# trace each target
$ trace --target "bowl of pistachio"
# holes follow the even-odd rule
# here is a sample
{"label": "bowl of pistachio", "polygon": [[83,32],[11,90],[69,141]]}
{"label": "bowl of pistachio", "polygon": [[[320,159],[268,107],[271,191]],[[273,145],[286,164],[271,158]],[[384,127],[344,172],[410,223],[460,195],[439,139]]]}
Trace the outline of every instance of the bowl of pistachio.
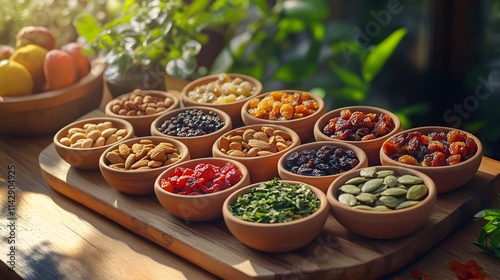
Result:
{"label": "bowl of pistachio", "polygon": [[363,236],[378,239],[394,239],[408,235],[416,231],[427,223],[436,203],[437,194],[436,185],[430,177],[421,172],[409,168],[389,166],[372,166],[358,170],[349,170],[332,182],[327,192],[327,197],[330,207],[330,211],[340,224],[351,232]]}

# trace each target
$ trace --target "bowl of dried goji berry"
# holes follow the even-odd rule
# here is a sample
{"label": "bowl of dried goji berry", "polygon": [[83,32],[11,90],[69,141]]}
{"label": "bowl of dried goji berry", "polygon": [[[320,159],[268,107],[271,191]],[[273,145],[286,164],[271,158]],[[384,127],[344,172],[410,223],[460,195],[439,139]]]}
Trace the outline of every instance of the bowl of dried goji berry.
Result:
{"label": "bowl of dried goji berry", "polygon": [[222,206],[226,198],[235,191],[250,184],[250,178],[248,170],[243,164],[235,160],[224,158],[219,158],[207,157],[189,160],[167,169],[158,176],[155,182],[154,188],[156,197],[164,208],[173,215],[186,221],[209,221],[222,217]]}
{"label": "bowl of dried goji berry", "polygon": [[383,142],[402,130],[401,122],[395,114],[388,110],[383,108],[370,106],[349,106],[331,110],[319,118],[314,125],[314,136],[317,141],[332,141],[336,142],[341,141],[354,145],[362,149],[366,154],[368,158],[368,164],[371,166],[380,164],[379,151],[382,146]]}
{"label": "bowl of dried goji berry", "polygon": [[384,142],[379,152],[381,165],[407,167],[417,170],[431,177],[436,183],[437,192],[442,193],[449,192],[462,186],[472,179],[477,172],[481,163],[483,155],[483,150],[481,142],[477,137],[470,133],[456,128],[437,126],[427,126],[405,130],[391,137]]}

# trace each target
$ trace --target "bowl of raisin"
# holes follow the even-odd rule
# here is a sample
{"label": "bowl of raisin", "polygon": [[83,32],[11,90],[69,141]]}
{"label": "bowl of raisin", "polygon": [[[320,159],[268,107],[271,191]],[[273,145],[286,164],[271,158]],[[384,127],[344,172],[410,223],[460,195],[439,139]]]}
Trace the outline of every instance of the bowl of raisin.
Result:
{"label": "bowl of raisin", "polygon": [[241,108],[246,101],[262,93],[262,83],[258,80],[250,76],[236,73],[220,73],[201,77],[191,82],[184,87],[181,92],[181,97],[183,105],[187,107],[194,106],[202,106],[213,107],[224,111],[230,116],[235,127],[242,125],[241,112]]}
{"label": "bowl of raisin", "polygon": [[277,167],[280,179],[291,180],[303,182],[318,188],[325,193],[332,182],[346,171],[363,168],[368,166],[368,162],[366,154],[362,149],[351,144],[342,142],[334,143],[330,141],[321,141],[303,144],[293,148],[281,156]]}
{"label": "bowl of raisin", "polygon": [[241,115],[244,125],[267,124],[271,124],[285,126],[295,131],[299,136],[302,142],[308,142],[314,140],[313,129],[314,124],[326,111],[323,99],[311,93],[297,90],[279,90],[261,94],[247,101],[243,106],[241,110]]}
{"label": "bowl of raisin", "polygon": [[465,131],[449,127],[433,126],[426,126],[406,130],[399,133],[386,140],[383,144],[379,152],[381,165],[392,166],[408,167],[419,171],[429,176],[435,181],[438,193],[443,193],[452,191],[464,185],[474,177],[481,163],[483,152],[482,144],[478,138],[472,134]]}
{"label": "bowl of raisin", "polygon": [[368,164],[371,166],[380,164],[379,151],[382,146],[383,142],[402,130],[401,123],[398,117],[391,112],[383,108],[368,106],[352,106],[335,109],[328,112],[319,118],[314,125],[313,131],[316,141],[324,141],[345,142],[356,146],[362,149],[366,154],[368,158]]}
{"label": "bowl of raisin", "polygon": [[210,148],[219,137],[232,129],[232,121],[229,115],[223,111],[215,108],[200,106],[195,106],[191,107],[184,107],[169,111],[157,117],[151,124],[150,128],[152,136],[162,136],[178,140],[187,146],[193,159],[198,158],[211,156],[211,150]]}

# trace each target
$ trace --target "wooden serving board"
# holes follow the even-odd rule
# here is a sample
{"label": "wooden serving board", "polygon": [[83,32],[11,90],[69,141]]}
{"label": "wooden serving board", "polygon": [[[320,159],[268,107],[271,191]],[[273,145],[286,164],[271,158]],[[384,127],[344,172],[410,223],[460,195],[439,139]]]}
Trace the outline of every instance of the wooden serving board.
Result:
{"label": "wooden serving board", "polygon": [[60,158],[52,143],[39,154],[39,162],[44,179],[53,189],[77,202],[82,204],[107,217],[134,232],[222,278],[239,279],[374,279],[395,271],[410,263],[432,247],[480,210],[494,198],[494,194],[500,191],[500,180],[499,171],[493,167],[494,160],[484,157],[479,171],[471,181],[456,191],[438,196],[437,204],[426,225],[413,234],[403,238],[385,241],[361,237],[347,231],[330,215],[323,231],[316,239],[304,248],[292,252],[275,254],[264,253],[248,248],[232,236],[221,219],[205,223],[186,222],[175,217],[162,208],[155,196],[136,196],[123,194],[109,186],[98,171],[80,171],[71,167]]}

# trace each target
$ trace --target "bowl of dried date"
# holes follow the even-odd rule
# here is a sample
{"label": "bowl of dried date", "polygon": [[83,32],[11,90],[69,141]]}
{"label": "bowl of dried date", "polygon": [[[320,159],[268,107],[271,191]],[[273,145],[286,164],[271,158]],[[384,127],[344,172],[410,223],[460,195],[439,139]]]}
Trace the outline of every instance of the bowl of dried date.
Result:
{"label": "bowl of dried date", "polygon": [[178,140],[157,136],[144,136],[130,139],[113,145],[105,150],[99,159],[99,168],[104,179],[109,185],[123,193],[135,195],[146,195],[154,193],[154,185],[155,181],[160,174],[168,168],[175,165],[190,159],[188,147]]}
{"label": "bowl of dried date", "polygon": [[297,133],[291,129],[284,126],[278,125],[259,124],[257,125],[249,125],[234,129],[220,136],[212,145],[212,156],[220,158],[229,158],[240,162],[246,166],[250,174],[250,178],[252,183],[269,180],[278,176],[277,164],[280,158],[284,153],[293,148],[300,145],[301,141]]}
{"label": "bowl of dried date", "polygon": [[311,93],[297,90],[279,90],[261,94],[247,101],[243,106],[241,110],[241,115],[244,125],[263,124],[274,124],[287,127],[295,131],[299,136],[303,143],[314,140],[313,129],[314,124],[326,111],[323,99]]}
{"label": "bowl of dried date", "polygon": [[102,153],[109,147],[114,144],[119,143],[134,137],[134,130],[132,125],[125,120],[108,117],[97,117],[93,118],[82,119],[71,123],[60,129],[53,137],[53,141],[56,151],[60,157],[74,168],[84,170],[99,170],[99,159]]}
{"label": "bowl of dried date", "polygon": [[228,114],[231,118],[234,126],[241,126],[243,122],[241,118],[241,108],[246,101],[255,96],[261,94],[263,86],[261,82],[250,76],[242,74],[232,73],[222,73],[205,76],[194,80],[188,84],[182,89],[181,94],[182,103],[187,107],[194,106],[204,106],[213,107],[222,110]]}
{"label": "bowl of dried date", "polygon": [[154,186],[155,193],[157,198],[161,204],[168,212],[176,217],[188,222],[198,222],[214,220],[222,217],[222,206],[226,198],[235,191],[250,184],[248,171],[244,165],[231,159],[206,157],[188,160],[166,170],[159,175],[156,180]]}
{"label": "bowl of dried date", "polygon": [[456,189],[464,185],[474,177],[478,170],[482,160],[483,150],[480,140],[472,134],[465,131],[449,127],[431,126],[419,127],[403,131],[386,140],[379,152],[381,165],[407,167],[416,170],[426,174],[434,180],[438,193],[445,193]]}
{"label": "bowl of dried date", "polygon": [[326,194],[330,207],[330,211],[339,223],[349,231],[362,236],[378,239],[393,239],[402,237],[413,233],[422,227],[427,223],[436,203],[437,194],[436,185],[430,177],[421,172],[406,167],[392,166],[372,166],[363,169],[347,171],[336,179],[330,186]]}
{"label": "bowl of dried date", "polygon": [[232,193],[225,201],[222,208],[224,221],[231,233],[241,242],[247,246],[259,251],[277,253],[293,251],[308,245],[320,234],[324,227],[329,214],[327,198],[325,194],[317,188],[302,182],[283,180],[274,177],[272,180],[254,183]]}
{"label": "bowl of dried date", "polygon": [[107,116],[124,119],[133,125],[136,136],[147,136],[151,133],[150,128],[152,121],[169,110],[180,108],[180,97],[176,94],[170,92],[154,90],[146,90],[136,89],[134,91],[118,96],[107,103],[104,109],[106,117]]}
{"label": "bowl of dried date", "polygon": [[229,115],[223,111],[215,108],[200,106],[195,106],[191,107],[184,107],[168,111],[158,117],[152,122],[150,127],[151,131],[151,135],[169,137],[183,142],[189,149],[192,159],[196,158],[207,157],[212,155],[211,147],[216,140],[222,135],[232,129],[232,121]]}
{"label": "bowl of dried date", "polygon": [[332,182],[343,173],[350,170],[363,168],[368,166],[367,156],[363,150],[351,144],[342,142],[334,143],[330,141],[318,141],[299,145],[289,150],[281,156],[277,165],[279,177],[285,180],[290,180],[303,182],[314,186],[320,189],[325,193]]}
{"label": "bowl of dried date", "polygon": [[328,112],[320,117],[314,125],[314,138],[318,141],[331,141],[338,142],[340,141],[352,144],[362,149],[367,155],[369,165],[380,165],[379,151],[384,141],[402,130],[401,124],[399,118],[391,112],[383,108],[368,106],[351,106],[336,109]]}

